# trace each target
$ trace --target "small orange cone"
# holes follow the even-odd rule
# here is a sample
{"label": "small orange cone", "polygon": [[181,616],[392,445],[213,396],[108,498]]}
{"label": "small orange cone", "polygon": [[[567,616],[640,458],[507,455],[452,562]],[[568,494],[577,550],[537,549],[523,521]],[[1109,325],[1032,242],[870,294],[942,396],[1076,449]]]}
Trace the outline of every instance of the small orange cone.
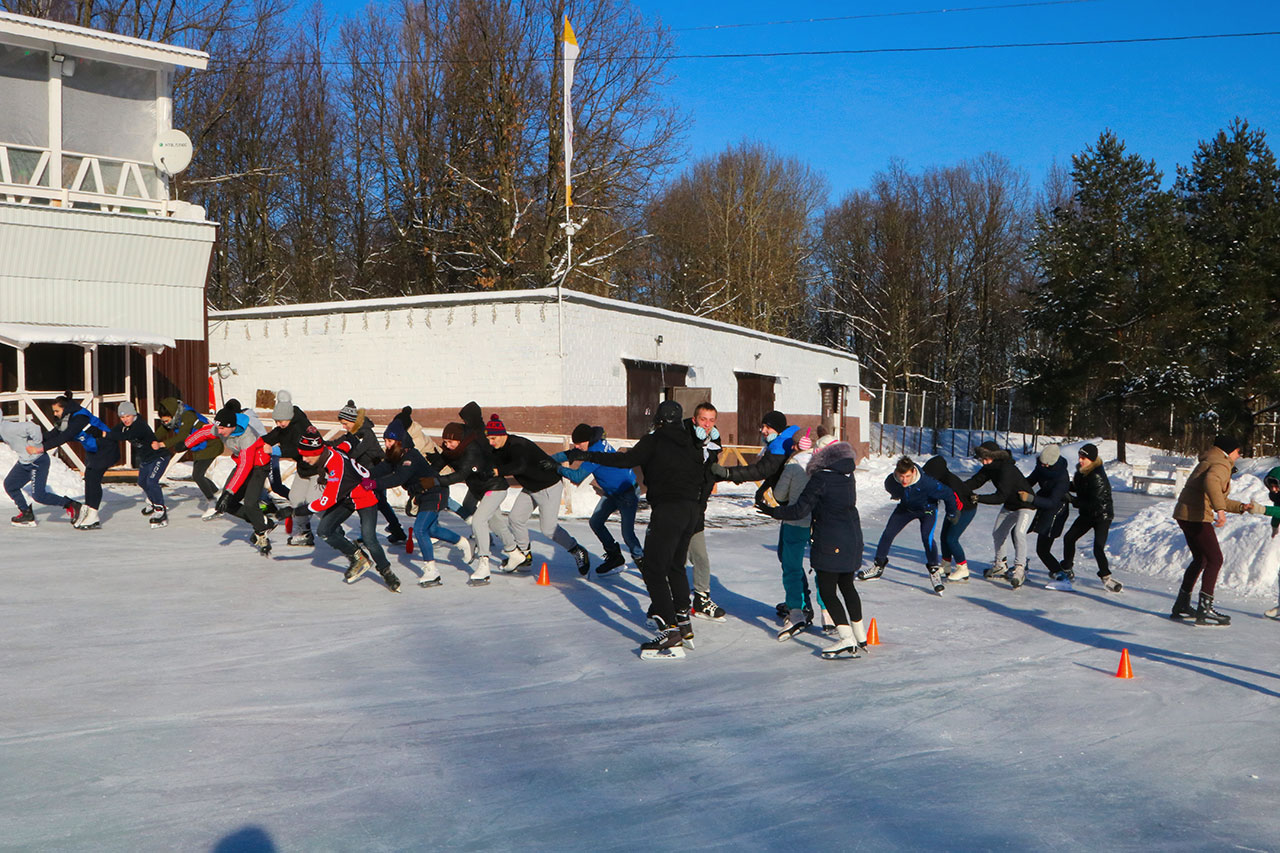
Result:
{"label": "small orange cone", "polygon": [[1122,652],[1118,668],[1115,678],[1130,679],[1134,677],[1132,673],[1129,654],[1126,647]]}
{"label": "small orange cone", "polygon": [[412,554],[414,550],[414,536],[413,529],[409,528],[407,531],[407,537],[405,545],[405,550],[406,554]]}
{"label": "small orange cone", "polygon": [[550,586],[551,584],[548,571],[547,563],[543,561],[536,583],[537,585]]}
{"label": "small orange cone", "polygon": [[868,628],[867,637],[867,645],[880,645],[880,641],[878,633],[878,629],[875,617],[873,617]]}

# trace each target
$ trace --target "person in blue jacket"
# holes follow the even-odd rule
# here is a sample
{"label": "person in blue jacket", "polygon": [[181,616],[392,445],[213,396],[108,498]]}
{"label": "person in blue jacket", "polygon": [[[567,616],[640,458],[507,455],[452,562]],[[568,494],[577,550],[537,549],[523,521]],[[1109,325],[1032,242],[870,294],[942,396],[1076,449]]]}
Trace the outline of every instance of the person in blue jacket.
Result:
{"label": "person in blue jacket", "polygon": [[[605,525],[614,512],[619,512],[622,537],[638,568],[643,555],[643,549],[634,529],[634,525],[638,502],[636,477],[633,470],[606,467],[590,462],[582,462],[577,469],[566,466],[566,451],[551,456],[558,465],[560,475],[577,486],[593,476],[600,499],[589,521],[589,525],[598,538],[605,553],[605,559],[596,569],[597,574],[605,574],[624,565],[625,561],[619,545]],[[606,440],[603,428],[582,423],[576,426],[571,435],[572,448],[583,451],[614,453],[618,451]]]}
{"label": "person in blue jacket", "polygon": [[28,448],[31,453],[48,451],[71,441],[79,442],[85,452],[85,501],[73,525],[79,529],[97,529],[101,527],[99,513],[102,497],[102,479],[106,471],[119,461],[119,447],[117,442],[104,440],[104,436],[110,429],[106,423],[76,401],[69,390],[54,399],[52,410],[57,422],[55,429],[47,434],[41,446]]}
{"label": "person in blue jacket", "polygon": [[794,452],[799,429],[796,425],[789,426],[783,413],[775,410],[764,414],[759,431],[766,443],[756,460],[749,464],[727,468],[717,463],[710,466],[711,473],[718,481],[728,480],[738,484],[750,481],[761,481],[755,497],[758,502],[763,496],[765,491],[776,484],[784,465]]}
{"label": "person in blue jacket", "polygon": [[171,456],[164,444],[158,441],[150,425],[142,419],[133,403],[126,401],[119,405],[117,411],[120,421],[104,437],[109,442],[130,441],[134,454],[133,461],[138,470],[137,483],[142,489],[147,500],[142,513],[149,517],[150,529],[167,527],[167,510],[165,500],[159,483]]}
{"label": "person in blue jacket", "polygon": [[886,478],[884,485],[891,498],[899,502],[891,514],[877,546],[873,567],[870,571],[860,571],[858,576],[861,581],[881,577],[888,560],[888,551],[895,537],[912,521],[919,521],[927,568],[934,591],[941,593],[945,589],[939,555],[940,531],[944,520],[936,511],[939,501],[945,505],[945,516],[954,519],[958,515],[959,505],[955,492],[932,477],[923,473],[909,456],[903,456],[897,462],[894,472]]}
{"label": "person in blue jacket", "polygon": [[1062,458],[1060,445],[1050,443],[1041,451],[1038,463],[1027,479],[1032,486],[1037,487],[1036,492],[1024,495],[1037,508],[1030,529],[1037,535],[1036,552],[1044,563],[1051,579],[1050,588],[1058,588],[1060,564],[1051,551],[1053,543],[1062,535],[1069,512],[1067,499],[1071,481],[1066,459]]}

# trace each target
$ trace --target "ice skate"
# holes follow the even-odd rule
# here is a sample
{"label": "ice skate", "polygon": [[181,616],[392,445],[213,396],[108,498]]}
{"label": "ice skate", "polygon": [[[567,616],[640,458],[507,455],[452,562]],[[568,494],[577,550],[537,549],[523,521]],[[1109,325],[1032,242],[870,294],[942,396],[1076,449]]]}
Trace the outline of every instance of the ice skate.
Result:
{"label": "ice skate", "polygon": [[1072,580],[1072,576],[1065,572],[1057,572],[1052,575],[1053,579],[1046,583],[1045,588],[1050,590],[1063,591],[1074,591]]}
{"label": "ice skate", "polygon": [[640,657],[645,660],[667,660],[682,659],[686,656],[680,630],[677,626],[659,630],[653,639],[642,644],[640,648]]}
{"label": "ice skate", "polygon": [[157,529],[166,527],[168,523],[167,516],[167,510],[163,507],[155,508],[149,520],[149,525],[150,529]]}
{"label": "ice skate", "polygon": [[217,506],[210,506],[201,516],[201,521],[211,521],[220,517],[224,514],[215,507]]}
{"label": "ice skate", "polygon": [[677,628],[679,629],[683,645],[690,650],[694,649],[694,633],[690,616],[689,611],[681,611],[676,613],[677,621]]}
{"label": "ice skate", "polygon": [[1026,576],[1026,569],[1025,565],[1019,564],[1015,564],[1010,572],[1008,576],[1012,589],[1018,589],[1024,584]]}
{"label": "ice skate", "polygon": [[266,530],[262,532],[254,534],[252,538],[252,544],[263,557],[270,557],[271,551],[271,543]]}
{"label": "ice skate", "polygon": [[823,659],[855,658],[859,657],[858,646],[853,629],[850,625],[837,625],[838,638],[821,652]]}
{"label": "ice skate", "polygon": [[945,583],[943,577],[942,567],[937,565],[927,567],[934,593],[941,594],[945,591]]}
{"label": "ice skate", "polygon": [[784,642],[791,639],[797,634],[803,631],[807,626],[802,611],[792,611],[787,618],[787,624],[777,633],[777,641]]}
{"label": "ice skate", "polygon": [[507,573],[515,573],[527,561],[531,566],[532,560],[531,551],[526,551],[517,546],[509,551],[505,552],[506,556],[502,564],[498,567],[500,572]]}
{"label": "ice skate", "polygon": [[597,566],[596,571],[597,575],[606,574],[625,565],[625,559],[620,548],[616,546],[612,549],[607,551],[604,560]]}
{"label": "ice skate", "polygon": [[368,570],[372,568],[372,563],[368,556],[362,550],[358,549],[350,558],[350,565],[344,576],[344,582],[348,584],[354,583],[362,577]]}
{"label": "ice skate", "polygon": [[144,504],[141,510],[141,513],[144,517],[152,515],[156,511],[156,507],[149,502]]}
{"label": "ice skate", "polygon": [[882,576],[887,565],[887,561],[875,561],[871,569],[859,569],[856,574],[857,579],[863,581],[877,579]]}
{"label": "ice skate", "polygon": [[1107,575],[1100,576],[1104,589],[1109,592],[1121,592],[1124,586],[1111,575],[1107,573]]}
{"label": "ice skate", "polygon": [[490,572],[489,557],[486,555],[477,557],[472,564],[472,574],[468,582],[468,586],[481,586],[490,584]]}
{"label": "ice skate", "polygon": [[1003,578],[1007,576],[1008,572],[1008,567],[1006,558],[1002,557],[997,559],[993,565],[984,571],[984,578],[988,579],[997,578]]}
{"label": "ice skate", "polygon": [[459,540],[456,546],[461,552],[463,564],[470,564],[474,557],[474,550],[471,542],[468,537],[464,537]]}
{"label": "ice skate", "polygon": [[851,625],[859,654],[864,655],[868,654],[869,650],[867,642],[867,633],[865,624],[863,620],[858,620]]}
{"label": "ice skate", "polygon": [[1199,606],[1196,613],[1195,626],[1213,626],[1224,627],[1230,625],[1230,617],[1217,611],[1213,605],[1213,596],[1201,593],[1199,597]]}
{"label": "ice skate", "polygon": [[569,554],[574,558],[578,572],[582,576],[587,576],[590,571],[590,567],[589,556],[586,550],[580,545],[576,545],[569,550]]}
{"label": "ice skate", "polygon": [[63,507],[73,525],[77,519],[82,508],[82,504],[73,500],[68,500],[68,503]]}
{"label": "ice skate", "polygon": [[1269,618],[1276,619],[1280,619],[1280,606],[1276,606],[1278,607],[1273,607],[1265,611],[1264,615]]}
{"label": "ice skate", "polygon": [[78,520],[73,526],[81,530],[94,530],[102,528],[101,521],[97,509],[86,506],[82,511]]}
{"label": "ice skate", "polygon": [[727,615],[725,610],[709,598],[709,594],[695,591],[693,596],[692,615],[698,618],[718,622],[725,622]]}
{"label": "ice skate", "polygon": [[11,518],[11,525],[19,527],[37,527],[37,521],[32,508],[29,508],[20,512],[15,516]]}
{"label": "ice skate", "polygon": [[395,530],[387,528],[385,532],[387,535],[387,543],[393,545],[403,543],[407,541],[407,535],[402,527]]}
{"label": "ice skate", "polygon": [[418,581],[418,586],[425,588],[442,585],[442,579],[434,561],[427,561],[423,567],[423,573],[421,577]]}
{"label": "ice skate", "polygon": [[963,582],[967,582],[970,577],[969,569],[966,561],[962,561],[955,564],[946,577],[947,583]]}
{"label": "ice skate", "polygon": [[388,567],[384,569],[378,569],[379,573],[388,589],[394,593],[400,593],[401,589],[401,584],[397,575]]}
{"label": "ice skate", "polygon": [[314,546],[314,537],[312,532],[308,530],[290,535],[287,540],[287,545],[295,547],[309,547]]}

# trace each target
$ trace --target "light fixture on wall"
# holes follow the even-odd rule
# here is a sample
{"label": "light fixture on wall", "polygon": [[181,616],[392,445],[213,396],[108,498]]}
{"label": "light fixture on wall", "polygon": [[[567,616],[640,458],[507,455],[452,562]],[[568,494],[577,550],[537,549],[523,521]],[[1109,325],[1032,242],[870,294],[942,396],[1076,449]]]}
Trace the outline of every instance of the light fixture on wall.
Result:
{"label": "light fixture on wall", "polygon": [[656,335],[655,340],[656,344],[660,345],[663,343],[664,339],[662,335]]}
{"label": "light fixture on wall", "polygon": [[754,354],[754,359],[758,360],[762,357],[762,353],[758,352]]}
{"label": "light fixture on wall", "polygon": [[51,56],[52,61],[60,63],[65,60],[65,56],[60,53],[56,53]]}

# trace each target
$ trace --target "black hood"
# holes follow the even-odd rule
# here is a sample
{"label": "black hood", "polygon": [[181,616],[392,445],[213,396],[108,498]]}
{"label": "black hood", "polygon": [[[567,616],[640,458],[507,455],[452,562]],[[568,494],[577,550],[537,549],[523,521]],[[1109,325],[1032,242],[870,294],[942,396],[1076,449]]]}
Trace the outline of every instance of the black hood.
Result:
{"label": "black hood", "polygon": [[462,408],[459,412],[459,416],[462,422],[468,431],[483,434],[485,422],[481,408],[475,401],[471,401]]}
{"label": "black hood", "polygon": [[945,482],[950,472],[945,459],[941,456],[934,456],[925,462],[922,468],[923,473],[941,482]]}

